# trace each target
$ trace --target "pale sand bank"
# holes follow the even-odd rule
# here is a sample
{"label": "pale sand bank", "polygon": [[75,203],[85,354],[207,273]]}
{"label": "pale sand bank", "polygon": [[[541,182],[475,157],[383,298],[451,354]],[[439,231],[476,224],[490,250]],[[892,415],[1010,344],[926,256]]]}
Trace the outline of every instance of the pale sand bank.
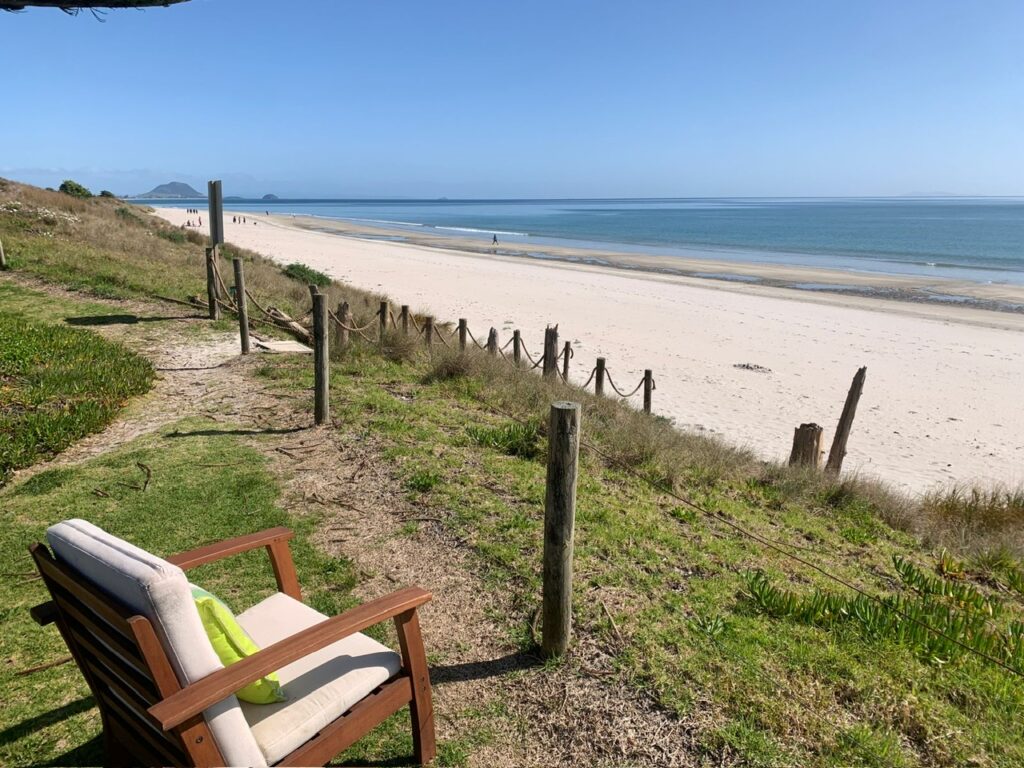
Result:
{"label": "pale sand bank", "polygon": [[[493,324],[505,340],[514,328],[520,328],[536,355],[547,323],[559,323],[562,338],[574,342],[573,376],[582,382],[602,355],[620,388],[633,388],[647,366],[655,371],[654,409],[686,428],[707,430],[773,459],[787,456],[794,426],[807,420],[824,424],[829,441],[855,368],[867,365],[867,379],[845,465],[915,491],[956,480],[1015,484],[1024,481],[1024,409],[1020,393],[1024,370],[1024,315],[737,283],[587,264],[526,259],[515,255],[491,255],[484,240],[466,246],[484,253],[442,249],[431,243],[358,239],[354,227],[315,219],[245,214],[249,224],[232,224],[229,211],[225,225],[226,240],[286,263],[300,261],[363,289],[378,291],[443,319],[466,317],[479,338]],[[698,263],[699,271],[766,275],[788,282],[873,281],[914,291],[929,281],[766,265],[715,264]],[[944,291],[1020,302],[1020,287],[964,284],[949,288]],[[181,209],[157,209],[157,213],[178,226],[189,218]],[[767,367],[771,374],[734,368],[742,362]]]}

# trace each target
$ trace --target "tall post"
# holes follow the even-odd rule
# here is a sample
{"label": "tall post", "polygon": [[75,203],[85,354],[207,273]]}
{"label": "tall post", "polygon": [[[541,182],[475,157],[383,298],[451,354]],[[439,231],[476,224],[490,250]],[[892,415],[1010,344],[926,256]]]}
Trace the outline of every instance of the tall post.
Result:
{"label": "tall post", "polygon": [[249,354],[251,350],[248,323],[247,300],[245,285],[242,259],[234,256],[233,261],[234,280],[235,284],[236,304],[238,308],[238,313],[241,347],[242,354]]}
{"label": "tall post", "polygon": [[795,429],[791,454],[789,460],[789,465],[807,466],[816,469],[820,468],[821,454],[821,447],[823,428],[815,423],[804,423]]}
{"label": "tall post", "polygon": [[522,344],[520,331],[517,329],[513,331],[513,362],[517,367],[521,365],[522,359]]}
{"label": "tall post", "polygon": [[215,247],[224,243],[222,184],[220,180],[210,180],[208,184],[208,211],[209,227],[211,244]]}
{"label": "tall post", "polygon": [[336,335],[339,351],[347,348],[349,341],[349,332],[348,327],[351,327],[349,305],[347,301],[343,301],[339,303],[336,314],[339,321],[337,328],[337,335]]}
{"label": "tall post", "polygon": [[602,357],[598,357],[596,361],[595,382],[595,394],[601,397],[604,393],[604,387],[606,372],[606,360]]}
{"label": "tall post", "polygon": [[425,319],[424,328],[424,333],[425,343],[428,348],[433,346],[434,324],[434,318],[430,316]]}
{"label": "tall post", "polygon": [[555,375],[557,368],[558,326],[546,328],[545,333],[542,373],[545,378],[550,378]]}
{"label": "tall post", "polygon": [[465,351],[467,345],[468,327],[467,318],[459,318],[458,323],[458,335],[459,351]]}
{"label": "tall post", "polygon": [[0,239],[0,270],[7,270],[7,262],[3,246],[2,239]]}
{"label": "tall post", "polygon": [[400,322],[402,331],[405,335],[409,334],[409,305],[402,305],[400,309]]}
{"label": "tall post", "polygon": [[486,348],[489,354],[493,355],[497,355],[498,349],[498,332],[496,328],[490,327]]}
{"label": "tall post", "polygon": [[826,471],[839,474],[846,454],[846,447],[859,400],[862,392],[866,376],[866,367],[861,367],[854,376],[837,428],[826,465]]}
{"label": "tall post", "polygon": [[319,292],[319,287],[311,282],[308,286],[308,290],[312,301],[315,297]]}
{"label": "tall post", "polygon": [[574,526],[580,431],[580,404],[571,402],[556,402],[550,407],[549,442],[544,527],[542,629],[542,654],[548,658],[563,655],[567,649],[571,633]]}
{"label": "tall post", "polygon": [[216,267],[215,263],[216,255],[216,247],[207,247],[205,251],[206,257],[207,289],[209,308],[209,318],[212,320],[219,320],[221,316],[220,306],[218,302],[218,292],[216,282]]}
{"label": "tall post", "polygon": [[328,400],[329,394],[329,368],[326,295],[318,293],[313,296],[313,330],[314,352],[314,420],[316,425],[322,425],[328,420],[329,412]]}
{"label": "tall post", "polygon": [[562,371],[562,377],[565,382],[568,383],[569,362],[573,354],[571,344],[571,342],[567,341],[564,344],[563,352]]}
{"label": "tall post", "polygon": [[389,303],[386,301],[381,301],[379,307],[379,341],[383,341],[385,335],[387,330],[388,317],[390,310]]}
{"label": "tall post", "polygon": [[643,409],[645,413],[651,414],[652,398],[652,393],[655,387],[654,381],[651,369],[645,369],[643,383]]}

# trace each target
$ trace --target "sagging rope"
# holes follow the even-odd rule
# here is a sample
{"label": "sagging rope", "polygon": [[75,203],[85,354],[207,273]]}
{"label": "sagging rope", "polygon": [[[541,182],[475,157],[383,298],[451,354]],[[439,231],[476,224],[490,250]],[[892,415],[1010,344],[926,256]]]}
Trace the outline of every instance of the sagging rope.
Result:
{"label": "sagging rope", "polygon": [[644,386],[644,379],[642,378],[640,382],[634,390],[628,394],[624,394],[613,382],[610,372],[606,370],[606,380],[612,389],[622,398],[629,398],[636,394]]}
{"label": "sagging rope", "polygon": [[355,328],[351,327],[346,324],[332,311],[328,310],[329,317],[341,328],[352,333],[356,333],[365,340],[371,343],[375,343],[375,340],[365,334],[363,329]]}
{"label": "sagging rope", "polygon": [[482,345],[475,337],[472,332],[467,325],[466,327],[466,331],[469,337],[472,341],[478,348],[482,350],[486,350],[486,345]]}

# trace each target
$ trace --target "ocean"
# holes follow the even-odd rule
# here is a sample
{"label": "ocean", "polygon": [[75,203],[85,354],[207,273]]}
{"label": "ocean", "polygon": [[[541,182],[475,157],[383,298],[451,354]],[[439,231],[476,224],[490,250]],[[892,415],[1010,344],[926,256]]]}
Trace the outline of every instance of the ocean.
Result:
{"label": "ocean", "polygon": [[[742,262],[764,262],[900,275],[926,275],[991,283],[1024,284],[1024,198],[944,198],[770,199],[737,198],[553,200],[327,200],[225,201],[225,209],[318,216],[404,231],[459,238],[499,238],[498,242],[582,248]],[[187,201],[145,201],[153,205],[183,205]]]}

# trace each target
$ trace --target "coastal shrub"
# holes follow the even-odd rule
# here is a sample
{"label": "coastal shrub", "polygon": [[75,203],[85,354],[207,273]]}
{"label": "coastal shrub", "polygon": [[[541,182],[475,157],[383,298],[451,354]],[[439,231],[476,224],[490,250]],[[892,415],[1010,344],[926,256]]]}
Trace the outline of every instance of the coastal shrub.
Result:
{"label": "coastal shrub", "polygon": [[323,273],[311,268],[304,264],[296,262],[288,265],[283,271],[285,275],[306,285],[315,285],[319,287],[324,287],[330,285],[332,281],[330,277]]}
{"label": "coastal shrub", "polygon": [[186,234],[180,230],[172,229],[161,229],[157,231],[157,235],[162,238],[169,241],[169,242],[181,244],[187,242]]}
{"label": "coastal shrub", "polygon": [[539,440],[541,433],[541,425],[539,419],[532,419],[523,423],[512,421],[496,427],[470,426],[467,431],[471,438],[478,444],[498,451],[507,455],[527,459],[534,459],[539,453]]}
{"label": "coastal shrub", "polygon": [[416,358],[421,348],[418,338],[392,329],[385,333],[381,346],[381,352],[385,358],[393,362],[410,362]]}
{"label": "coastal shrub", "polygon": [[114,198],[116,197],[113,193],[108,190],[101,190],[98,197],[107,198]]}
{"label": "coastal shrub", "polygon": [[155,374],[147,360],[89,331],[31,323],[18,316],[0,312],[0,485],[14,469],[26,466],[61,451],[74,441],[103,427],[116,413],[128,398],[148,390]]}
{"label": "coastal shrub", "polygon": [[70,196],[83,199],[91,198],[93,195],[86,187],[72,180],[68,179],[63,181],[59,187],[59,191]]}

